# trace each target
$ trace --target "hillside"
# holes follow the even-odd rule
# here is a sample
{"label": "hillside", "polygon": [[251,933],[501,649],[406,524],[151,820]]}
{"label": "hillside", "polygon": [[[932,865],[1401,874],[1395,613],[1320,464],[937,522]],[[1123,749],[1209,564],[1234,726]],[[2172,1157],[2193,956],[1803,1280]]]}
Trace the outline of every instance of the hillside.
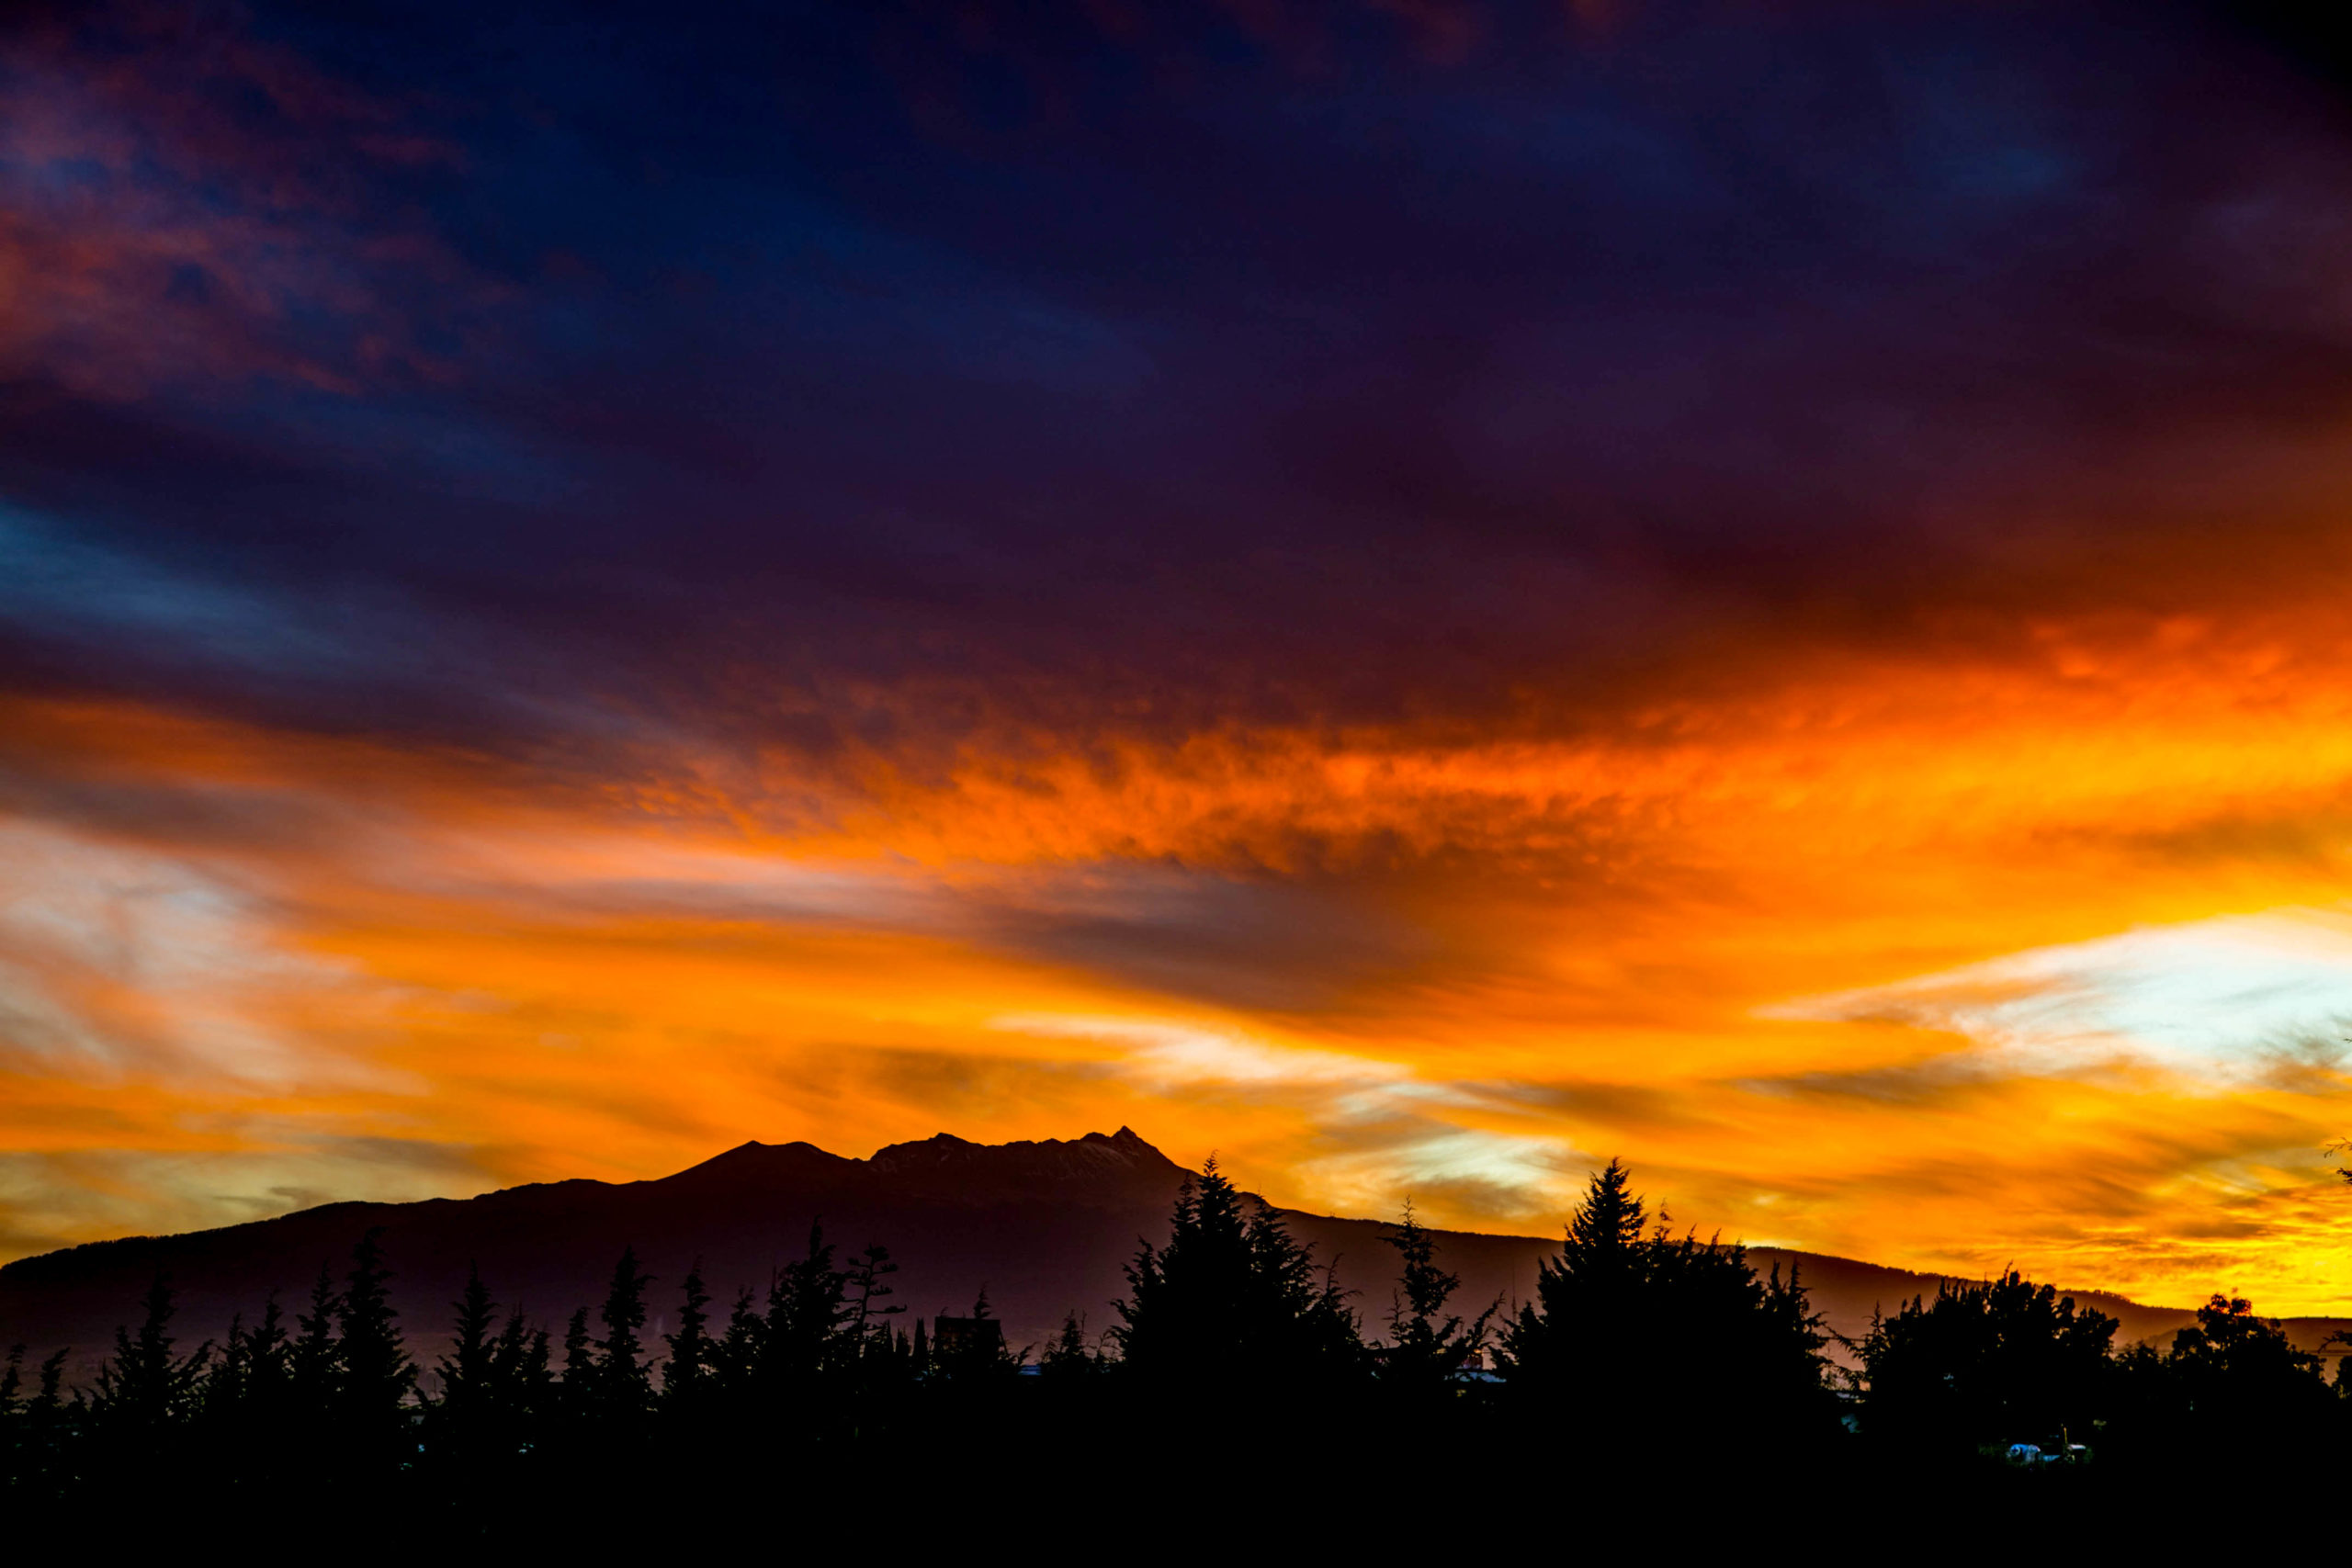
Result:
{"label": "hillside", "polygon": [[[982,1146],[945,1134],[849,1159],[806,1144],[748,1144],[669,1177],[619,1185],[582,1179],[522,1186],[464,1200],[332,1204],[204,1233],[93,1243],[0,1267],[0,1344],[24,1341],[37,1353],[70,1343],[85,1376],[155,1274],[168,1274],[180,1296],[183,1343],[222,1335],[233,1313],[252,1314],[272,1289],[293,1308],[324,1261],[340,1269],[359,1235],[379,1225],[403,1325],[424,1359],[436,1350],[454,1299],[475,1259],[500,1300],[551,1321],[600,1299],[614,1259],[632,1244],[654,1277],[655,1331],[664,1330],[679,1280],[697,1258],[722,1310],[737,1289],[763,1289],[775,1267],[804,1254],[813,1224],[848,1251],[879,1241],[900,1265],[895,1298],[915,1314],[965,1312],[983,1289],[1016,1344],[1042,1342],[1073,1309],[1097,1332],[1116,1321],[1111,1303],[1125,1292],[1122,1268],[1140,1240],[1164,1238],[1170,1202],[1188,1173],[1128,1128],[1113,1134]],[[1816,1254],[1754,1248],[1758,1268],[1797,1266],[1834,1332],[1859,1337],[1874,1310],[1936,1289],[1937,1278]],[[1293,1227],[1354,1292],[1371,1329],[1384,1315],[1396,1276],[1385,1223],[1283,1212]],[[1463,1276],[1463,1303],[1524,1299],[1554,1239],[1441,1232],[1444,1265]],[[2190,1320],[2187,1310],[2146,1307],[2109,1294],[2077,1293],[2121,1320],[2127,1339],[2164,1335]],[[2295,1340],[2313,1349],[2346,1319],[2290,1319]]]}

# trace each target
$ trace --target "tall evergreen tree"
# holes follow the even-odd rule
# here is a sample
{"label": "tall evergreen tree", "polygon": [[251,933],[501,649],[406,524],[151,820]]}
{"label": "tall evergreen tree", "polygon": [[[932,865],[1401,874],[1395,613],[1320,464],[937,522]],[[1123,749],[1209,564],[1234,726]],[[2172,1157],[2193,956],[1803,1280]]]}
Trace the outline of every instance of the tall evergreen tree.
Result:
{"label": "tall evergreen tree", "polygon": [[766,1337],[766,1324],[757,1309],[754,1292],[748,1286],[740,1291],[730,1311],[727,1327],[712,1350],[714,1393],[728,1400],[740,1403],[751,1401],[762,1380],[761,1355]]}
{"label": "tall evergreen tree", "polygon": [[848,1272],[834,1267],[835,1246],[824,1239],[821,1224],[812,1225],[807,1257],[786,1266],[771,1285],[761,1359],[763,1379],[774,1388],[806,1385],[840,1366],[843,1359],[842,1329],[852,1309],[847,1299]]}
{"label": "tall evergreen tree", "polygon": [[341,1404],[344,1381],[343,1349],[335,1336],[335,1325],[342,1310],[342,1300],[335,1289],[331,1267],[322,1262],[310,1296],[308,1310],[298,1317],[296,1336],[289,1351],[290,1401],[301,1416],[314,1427],[331,1420]]}
{"label": "tall evergreen tree", "polygon": [[585,1419],[595,1405],[596,1360],[590,1328],[589,1308],[577,1308],[567,1324],[563,1340],[563,1358],[560,1404],[568,1416],[575,1420]]}
{"label": "tall evergreen tree", "polygon": [[222,1411],[236,1430],[236,1440],[252,1451],[266,1449],[279,1440],[292,1408],[292,1346],[277,1291],[266,1294],[261,1318],[235,1348],[239,1369],[231,1389],[234,1408]]}
{"label": "tall evergreen tree", "polygon": [[519,1435],[538,1418],[551,1413],[555,1401],[548,1331],[543,1326],[530,1325],[519,1308],[510,1313],[494,1343],[491,1358],[491,1385],[502,1431]]}
{"label": "tall evergreen tree", "polygon": [[193,1416],[213,1348],[209,1341],[186,1357],[175,1356],[169,1325],[176,1305],[167,1278],[157,1276],[142,1301],[142,1319],[135,1335],[126,1327],[117,1327],[115,1355],[100,1368],[93,1406],[96,1416],[111,1430],[155,1433]]}
{"label": "tall evergreen tree", "polygon": [[1444,1386],[1482,1348],[1499,1303],[1490,1304],[1472,1323],[1444,1310],[1460,1285],[1459,1277],[1438,1267],[1436,1239],[1419,1221],[1408,1198],[1395,1234],[1385,1239],[1398,1251],[1403,1269],[1388,1319],[1388,1339],[1377,1355],[1379,1372],[1385,1382],[1427,1390]]}
{"label": "tall evergreen tree", "polygon": [[497,1304],[481,1276],[478,1264],[469,1264],[468,1280],[452,1309],[455,1315],[451,1346],[438,1364],[444,1409],[454,1414],[469,1412],[488,1403],[492,1395],[496,1342],[492,1332]]}
{"label": "tall evergreen tree", "polygon": [[366,1446],[390,1445],[399,1438],[407,1419],[402,1407],[414,1388],[415,1369],[405,1349],[388,1292],[391,1275],[382,1258],[379,1228],[369,1228],[353,1248],[352,1265],[336,1309],[336,1323],[342,1377],[340,1409],[342,1428],[349,1439]]}
{"label": "tall evergreen tree", "polygon": [[632,1247],[628,1247],[617,1261],[599,1316],[606,1333],[596,1342],[596,1403],[601,1416],[609,1420],[634,1420],[650,1408],[651,1391],[639,1333],[647,1320],[645,1292],[651,1277],[641,1272]]}
{"label": "tall evergreen tree", "polygon": [[896,1292],[886,1278],[899,1271],[899,1265],[891,1260],[888,1247],[871,1243],[848,1267],[844,1282],[851,1334],[862,1348],[870,1334],[888,1331],[888,1319],[905,1311],[903,1303],[882,1304],[884,1300]]}
{"label": "tall evergreen tree", "polygon": [[1311,1256],[1263,1202],[1248,1205],[1212,1156],[1198,1181],[1186,1180],[1172,1207],[1170,1240],[1161,1247],[1145,1241],[1126,1269],[1129,1297],[1115,1305],[1122,1321],[1112,1332],[1129,1372],[1169,1384],[1202,1388],[1240,1378],[1273,1378],[1293,1382],[1344,1374],[1361,1364],[1362,1344],[1355,1319],[1329,1272],[1318,1273]]}
{"label": "tall evergreen tree", "polygon": [[1820,1325],[1797,1280],[1760,1280],[1748,1266],[1743,1246],[1667,1235],[1662,1225],[1645,1235],[1647,1213],[1621,1161],[1613,1160],[1589,1183],[1587,1196],[1566,1228],[1561,1253],[1541,1266],[1534,1296],[1505,1327],[1499,1349],[1514,1394],[1545,1408],[1574,1407],[1610,1423],[1671,1424],[1694,1418],[1812,1433],[1826,1428],[1832,1408]]}
{"label": "tall evergreen tree", "polygon": [[689,1412],[702,1408],[707,1382],[715,1372],[715,1345],[707,1331],[711,1296],[705,1286],[699,1258],[689,1269],[684,1280],[684,1299],[677,1332],[665,1337],[670,1354],[663,1370],[662,1394],[664,1404],[674,1412]]}
{"label": "tall evergreen tree", "polygon": [[1039,1358],[1039,1375],[1057,1382],[1091,1378],[1104,1370],[1103,1360],[1086,1339],[1082,1316],[1073,1308],[1067,1314],[1064,1324]]}

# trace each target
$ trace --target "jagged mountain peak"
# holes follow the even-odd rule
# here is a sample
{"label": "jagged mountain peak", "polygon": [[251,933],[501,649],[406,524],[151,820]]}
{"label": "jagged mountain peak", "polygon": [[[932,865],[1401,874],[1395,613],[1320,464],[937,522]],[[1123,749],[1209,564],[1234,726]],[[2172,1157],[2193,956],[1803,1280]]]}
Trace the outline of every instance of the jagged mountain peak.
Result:
{"label": "jagged mountain peak", "polygon": [[1182,1175],[1174,1161],[1124,1125],[1115,1135],[1092,1131],[1076,1139],[1014,1140],[1000,1145],[980,1145],[944,1133],[926,1139],[892,1145],[876,1151],[868,1163],[876,1171],[895,1179],[1029,1188],[1122,1183],[1140,1176],[1156,1181]]}

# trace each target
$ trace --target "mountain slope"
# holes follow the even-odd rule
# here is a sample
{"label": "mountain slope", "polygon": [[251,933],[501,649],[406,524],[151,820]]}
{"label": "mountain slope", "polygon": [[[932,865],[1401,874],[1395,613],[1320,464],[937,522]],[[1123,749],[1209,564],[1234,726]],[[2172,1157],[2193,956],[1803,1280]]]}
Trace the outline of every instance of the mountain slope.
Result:
{"label": "mountain slope", "polygon": [[[357,1236],[379,1226],[402,1322],[422,1360],[436,1352],[469,1263],[478,1260],[496,1297],[546,1321],[597,1302],[621,1247],[633,1245],[654,1277],[655,1333],[664,1329],[680,1279],[697,1259],[722,1311],[739,1288],[763,1292],[774,1269],[804,1254],[815,1224],[846,1253],[878,1241],[900,1265],[895,1300],[918,1315],[966,1312],[983,1288],[1016,1344],[1043,1342],[1074,1309],[1097,1331],[1117,1321],[1110,1304],[1125,1291],[1122,1269],[1140,1239],[1163,1240],[1171,1200],[1188,1173],[1127,1128],[1114,1134],[983,1146],[947,1135],[888,1147],[861,1161],[803,1144],[746,1144],[668,1178],[622,1184],[572,1180],[513,1188],[472,1198],[396,1204],[337,1203],[213,1231],[90,1244],[0,1267],[0,1344],[74,1345],[85,1377],[156,1273],[168,1274],[180,1296],[183,1344],[222,1335],[233,1313],[254,1314],[274,1288],[292,1309],[324,1262],[341,1270]],[[1754,1248],[1758,1268],[1798,1266],[1835,1332],[1859,1337],[1875,1310],[1936,1289],[1937,1279],[1826,1256]],[[1293,1230],[1353,1289],[1370,1331],[1384,1322],[1396,1278],[1388,1224],[1284,1211]],[[1442,1264],[1464,1278],[1460,1304],[1525,1299],[1555,1240],[1441,1232]],[[2082,1298],[2123,1320],[2125,1338],[2167,1334],[2190,1315],[2086,1292]],[[2312,1348],[2344,1319],[2290,1320],[2296,1339]]]}

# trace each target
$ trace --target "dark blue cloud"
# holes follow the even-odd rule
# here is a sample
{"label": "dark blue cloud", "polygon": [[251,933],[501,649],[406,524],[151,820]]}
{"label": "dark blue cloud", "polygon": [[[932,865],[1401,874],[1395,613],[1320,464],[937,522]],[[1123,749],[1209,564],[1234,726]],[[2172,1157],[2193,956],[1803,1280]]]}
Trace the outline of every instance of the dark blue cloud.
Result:
{"label": "dark blue cloud", "polygon": [[[2335,100],[2243,28],[2188,8],[1639,8],[1599,36],[1549,6],[1464,8],[1462,28],[1419,30],[1372,7],[1306,7],[1256,33],[1216,8],[1150,7],[1129,29],[1086,7],[637,9],[260,6],[248,23],[151,7],[26,28],[11,46],[10,82],[65,105],[87,146],[16,148],[0,169],[14,210],[135,251],[162,210],[220,239],[103,274],[95,321],[21,346],[0,389],[0,489],[58,550],[0,606],[17,676],[513,746],[634,713],[726,738],[916,744],[992,716],[1184,728],[1230,718],[1383,720],[1541,707],[1582,723],[1698,648],[1945,634],[2124,592],[2160,607],[2210,591],[2195,551],[2211,511],[2135,492],[2191,441],[2313,443],[2352,400],[2352,333],[2331,301],[2346,152]],[[840,697],[876,680],[908,691],[904,713]],[[137,344],[135,382],[67,372],[121,361]]]}

